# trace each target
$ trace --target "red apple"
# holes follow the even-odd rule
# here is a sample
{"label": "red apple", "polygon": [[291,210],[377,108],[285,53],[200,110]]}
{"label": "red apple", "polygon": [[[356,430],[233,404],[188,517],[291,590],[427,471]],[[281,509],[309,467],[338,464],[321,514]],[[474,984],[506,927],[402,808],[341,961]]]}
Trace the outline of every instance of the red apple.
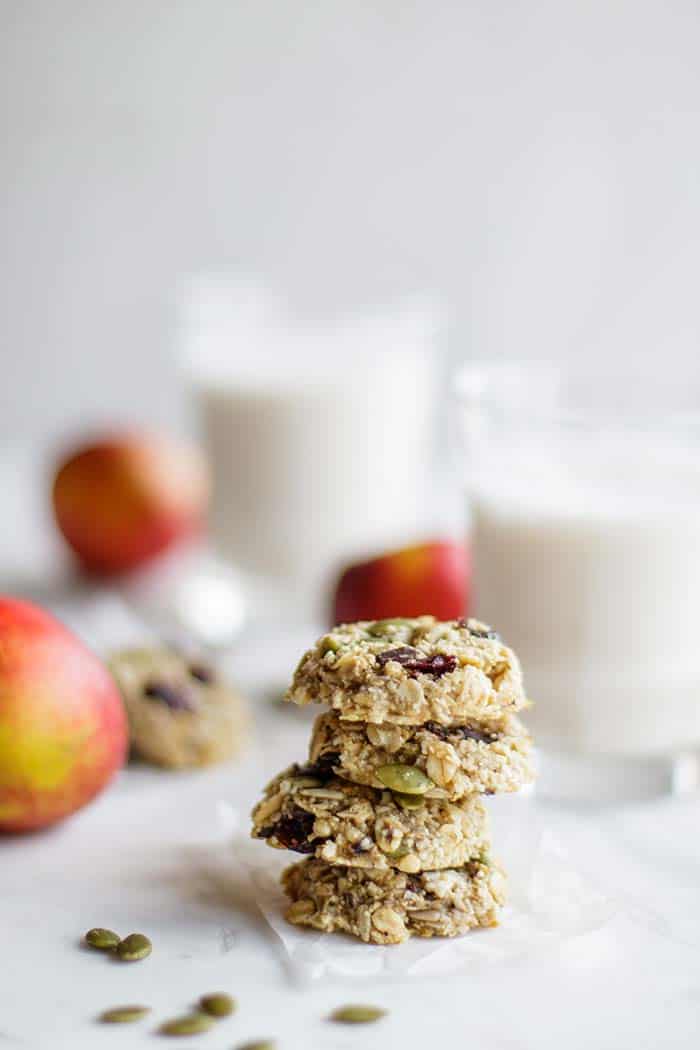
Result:
{"label": "red apple", "polygon": [[203,525],[208,499],[208,472],[203,458],[194,448],[160,437],[131,433],[126,433],[102,440],[78,450],[60,465],[53,484],[53,503],[56,520],[64,536],[85,569],[100,576],[118,574],[137,568],[178,541],[198,532]]}
{"label": "red apple", "polygon": [[124,706],[114,681],[103,664],[75,636],[45,611],[27,602],[0,596],[0,831],[25,831],[45,827],[73,813],[99,793],[122,765],[126,756],[128,736]]}
{"label": "red apple", "polygon": [[342,574],[336,587],[333,610],[333,622],[337,623],[432,614],[442,621],[465,615],[468,599],[468,556],[464,546],[448,541],[437,541],[402,549],[347,568]]}

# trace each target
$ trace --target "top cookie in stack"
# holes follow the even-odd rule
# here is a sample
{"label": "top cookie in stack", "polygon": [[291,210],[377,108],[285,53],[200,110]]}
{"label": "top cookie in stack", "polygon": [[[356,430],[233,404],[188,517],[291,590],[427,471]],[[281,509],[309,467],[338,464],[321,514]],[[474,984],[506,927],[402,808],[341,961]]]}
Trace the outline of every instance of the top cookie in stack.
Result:
{"label": "top cookie in stack", "polygon": [[433,721],[441,725],[456,725],[472,719],[484,720],[514,713],[527,706],[519,663],[515,655],[490,628],[471,618],[442,622],[428,615],[416,618],[357,622],[336,627],[303,656],[285,698],[297,704],[327,703],[345,720],[402,725],[418,725]]}

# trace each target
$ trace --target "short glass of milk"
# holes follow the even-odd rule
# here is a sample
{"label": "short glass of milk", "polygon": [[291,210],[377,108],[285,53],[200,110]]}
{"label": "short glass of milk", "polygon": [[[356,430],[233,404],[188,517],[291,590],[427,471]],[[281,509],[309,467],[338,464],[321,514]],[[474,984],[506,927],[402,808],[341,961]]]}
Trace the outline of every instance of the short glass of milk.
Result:
{"label": "short glass of milk", "polygon": [[335,321],[308,321],[295,316],[266,289],[226,277],[201,279],[190,291],[186,316],[186,360],[203,440],[212,471],[211,537],[216,553],[242,572],[257,620],[303,623],[328,617],[328,594],[335,574],[350,560],[416,539],[425,517],[436,378],[435,339],[438,318],[429,304],[412,304]]}
{"label": "short glass of milk", "polygon": [[527,719],[543,755],[539,790],[558,796],[595,800],[630,799],[697,789],[700,745],[700,393],[684,375],[664,375],[661,363],[658,374],[645,376],[602,369],[561,370],[545,365],[465,365],[456,382],[474,567],[474,614],[495,627],[520,655],[532,706]]}

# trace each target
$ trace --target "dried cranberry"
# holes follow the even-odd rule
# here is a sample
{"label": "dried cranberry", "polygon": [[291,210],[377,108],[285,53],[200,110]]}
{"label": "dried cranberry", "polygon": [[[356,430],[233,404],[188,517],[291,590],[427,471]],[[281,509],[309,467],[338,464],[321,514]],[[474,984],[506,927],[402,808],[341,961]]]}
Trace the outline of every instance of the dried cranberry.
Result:
{"label": "dried cranberry", "polygon": [[189,674],[198,681],[204,684],[209,684],[213,683],[215,676],[212,669],[202,664],[192,664],[189,668]]}
{"label": "dried cranberry", "polygon": [[282,817],[280,821],[268,828],[262,830],[260,834],[264,838],[269,838],[274,836],[283,847],[301,853],[313,853],[319,840],[315,843],[309,842],[309,836],[313,833],[314,815],[297,807],[292,814]]}
{"label": "dried cranberry", "polygon": [[451,727],[441,725],[435,722],[429,722],[424,724],[423,728],[444,741],[448,741],[451,738],[471,739],[478,742],[491,743],[498,739],[499,734],[467,725]]}
{"label": "dried cranberry", "polygon": [[163,681],[153,680],[146,683],[143,696],[164,702],[171,711],[192,711],[195,707],[192,696],[186,688],[179,688]]}
{"label": "dried cranberry", "polygon": [[454,656],[437,653],[429,657],[422,657],[418,650],[408,646],[404,646],[378,654],[377,661],[382,667],[390,661],[397,662],[411,672],[428,674],[434,677],[439,677],[456,669],[457,662]]}
{"label": "dried cranberry", "polygon": [[340,759],[340,752],[328,751],[320,754],[315,762],[307,764],[303,766],[296,765],[294,771],[296,775],[315,777],[323,781],[327,780],[335,775],[334,766],[337,765]]}
{"label": "dried cranberry", "polygon": [[456,621],[458,627],[468,630],[471,636],[479,639],[500,640],[500,637],[496,631],[488,629],[482,629],[471,626],[466,618],[461,618]]}
{"label": "dried cranberry", "polygon": [[391,661],[396,662],[406,667],[411,662],[420,659],[420,655],[416,649],[409,646],[402,646],[397,648],[385,651],[377,655],[377,661],[382,667],[387,663]]}

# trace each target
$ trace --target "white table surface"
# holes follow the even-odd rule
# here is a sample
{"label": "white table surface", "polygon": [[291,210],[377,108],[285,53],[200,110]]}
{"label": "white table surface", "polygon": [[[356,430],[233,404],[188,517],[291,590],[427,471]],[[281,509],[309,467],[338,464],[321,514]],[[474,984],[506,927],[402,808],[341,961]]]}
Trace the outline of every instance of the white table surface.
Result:
{"label": "white table surface", "polygon": [[[617,900],[612,918],[594,930],[465,975],[425,980],[367,981],[334,980],[299,986],[292,978],[280,945],[258,911],[246,871],[232,852],[229,879],[210,860],[221,855],[220,807],[225,801],[245,818],[263,783],[285,763],[303,756],[311,721],[306,713],[274,707],[260,693],[292,668],[301,640],[299,636],[268,638],[261,632],[245,640],[227,657],[226,665],[252,698],[258,726],[255,742],[242,761],[194,774],[171,774],[142,767],[128,767],[100,799],[70,821],[46,833],[0,839],[0,1046],[73,1050],[157,1046],[156,1023],[187,1008],[201,992],[229,990],[241,1003],[237,1015],[207,1034],[175,1042],[189,1047],[228,1050],[252,1038],[274,1037],[280,1050],[464,1047],[476,1050],[633,1050],[697,1047],[700,1034],[700,798],[592,811],[551,806],[535,797],[508,799],[514,821],[530,806],[584,867]],[[153,956],[140,964],[122,965],[79,947],[80,934],[93,925],[147,932],[154,942]],[[31,528],[0,529],[0,585],[38,564],[25,547]],[[390,1010],[379,1026],[345,1029],[323,1020],[335,1005],[353,1001],[379,1003]],[[134,1001],[152,1005],[152,1019],[133,1026],[100,1027],[93,1019],[102,1008]],[[272,853],[260,842],[261,858]]]}

